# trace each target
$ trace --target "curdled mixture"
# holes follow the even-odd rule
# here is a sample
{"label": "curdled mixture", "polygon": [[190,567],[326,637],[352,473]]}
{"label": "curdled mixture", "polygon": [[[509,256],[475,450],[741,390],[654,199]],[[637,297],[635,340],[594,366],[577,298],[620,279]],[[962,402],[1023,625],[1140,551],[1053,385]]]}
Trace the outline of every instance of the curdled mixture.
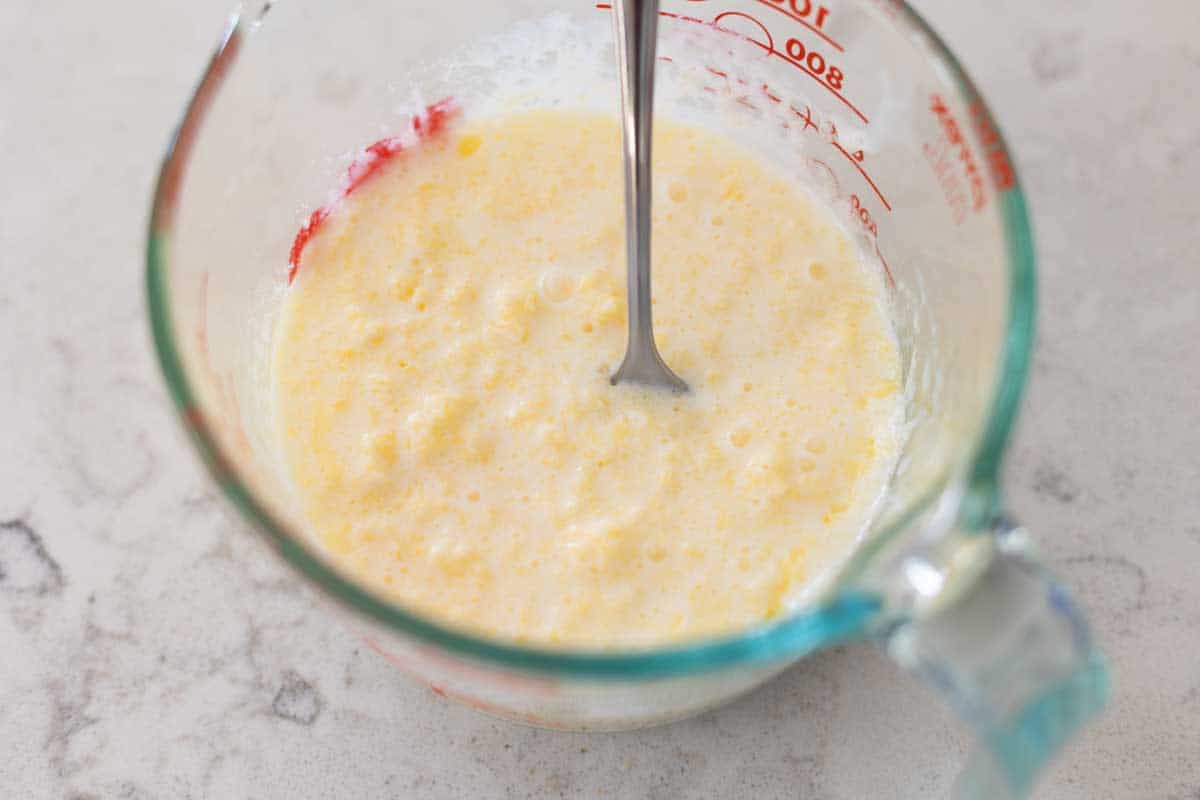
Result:
{"label": "curdled mixture", "polygon": [[643,646],[727,632],[769,620],[799,603],[855,546],[890,475],[900,443],[900,363],[882,283],[826,211],[738,145],[697,128],[655,123],[654,286],[656,335],[663,357],[693,390],[686,395],[609,384],[625,346],[624,245],[619,129],[612,118],[548,109],[459,122],[382,165],[336,207],[307,243],[277,328],[273,372],[277,420],[287,465],[312,532],[346,571],[411,609],[474,632],[530,643],[602,648]]}

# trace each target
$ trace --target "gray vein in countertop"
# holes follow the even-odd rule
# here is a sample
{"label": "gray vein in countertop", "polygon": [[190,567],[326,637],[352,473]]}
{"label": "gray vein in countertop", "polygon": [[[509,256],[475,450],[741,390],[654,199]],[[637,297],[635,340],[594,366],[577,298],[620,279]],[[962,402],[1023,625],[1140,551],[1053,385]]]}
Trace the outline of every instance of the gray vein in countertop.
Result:
{"label": "gray vein in countertop", "polygon": [[43,540],[23,519],[0,522],[0,592],[30,593],[39,596],[43,596],[61,591],[64,584],[62,569],[46,550]]}

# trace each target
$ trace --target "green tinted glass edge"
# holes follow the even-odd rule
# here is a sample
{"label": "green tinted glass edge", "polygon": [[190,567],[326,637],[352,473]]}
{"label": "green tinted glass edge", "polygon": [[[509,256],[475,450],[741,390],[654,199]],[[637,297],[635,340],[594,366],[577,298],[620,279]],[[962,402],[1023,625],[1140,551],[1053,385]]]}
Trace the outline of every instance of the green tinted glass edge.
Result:
{"label": "green tinted glass edge", "polygon": [[1035,333],[1036,299],[1036,260],[1027,204],[1010,148],[991,109],[941,36],[909,4],[893,0],[893,4],[913,28],[916,40],[949,70],[959,93],[967,103],[978,107],[997,136],[998,147],[1011,171],[1011,186],[996,194],[1003,224],[1008,262],[1009,282],[1009,304],[1006,333],[989,413],[967,475],[967,490],[960,513],[960,526],[971,532],[985,531],[1000,516],[1002,499],[999,476],[1027,382]]}
{"label": "green tinted glass edge", "polygon": [[1000,516],[1002,499],[999,475],[1027,382],[1035,334],[1036,302],[1036,277],[1033,238],[1025,199],[1019,183],[1015,182],[1014,187],[1000,195],[1008,249],[1010,306],[1003,360],[990,415],[975,457],[969,480],[969,490],[961,517],[963,526],[972,531],[986,530]]}

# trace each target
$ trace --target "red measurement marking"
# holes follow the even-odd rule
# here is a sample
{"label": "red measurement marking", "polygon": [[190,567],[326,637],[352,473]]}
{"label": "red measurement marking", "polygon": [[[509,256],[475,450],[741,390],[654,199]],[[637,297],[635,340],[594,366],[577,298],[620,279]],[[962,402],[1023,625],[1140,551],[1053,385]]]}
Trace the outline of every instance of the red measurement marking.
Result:
{"label": "red measurement marking", "polygon": [[[813,51],[808,51],[798,40],[789,39],[785,51],[778,50],[775,46],[773,36],[764,24],[752,16],[741,12],[725,12],[715,17],[711,25],[714,29],[737,37],[760,48],[770,55],[775,55],[801,71],[835,96],[861,119],[865,123],[870,120],[839,91],[845,77],[840,69],[827,64],[823,56]],[[744,19],[762,31],[763,39],[758,39],[746,34],[721,25],[722,21],[730,17]],[[795,58],[789,50],[794,46],[801,51],[801,55]]]}
{"label": "red measurement marking", "polygon": [[[862,149],[851,154],[837,140],[837,128],[833,122],[827,121],[828,128],[823,138],[849,161],[861,175],[889,213],[893,210],[887,199],[862,164],[864,157]],[[804,125],[800,132],[812,131],[821,133],[821,128],[813,118],[811,110],[806,104],[803,111],[789,104],[787,110]],[[729,77],[727,73],[709,64],[705,69],[710,73],[727,81],[724,87],[725,93],[741,105],[756,111],[761,110],[752,103],[746,95],[735,96],[729,87]],[[763,95],[772,102],[777,104],[782,103],[782,98],[774,93],[765,82],[760,88]],[[703,90],[717,94],[717,88],[705,85]],[[747,85],[745,81],[738,79],[738,84]]]}
{"label": "red measurement marking", "polygon": [[985,158],[997,191],[1004,191],[1014,188],[1016,184],[1016,176],[999,135],[986,108],[981,101],[976,100],[970,107],[971,117],[985,154]]}
{"label": "red measurement marking", "polygon": [[[766,49],[774,50],[774,38],[770,31],[761,21],[750,15],[743,12],[730,11],[721,13],[714,17],[711,24],[715,29],[734,34],[746,40],[754,43]],[[739,18],[747,21],[762,33],[763,39],[757,39],[750,35],[721,24],[726,18]]]}
{"label": "red measurement marking", "polygon": [[863,203],[860,197],[856,194],[850,194],[851,209],[853,216],[857,217],[866,230],[876,237],[878,236],[878,226],[869,210]]}
{"label": "red measurement marking", "polygon": [[938,138],[937,143],[925,142],[922,148],[924,154],[942,191],[956,225],[962,224],[966,220],[968,203],[967,194],[953,166],[950,143],[944,138]]}
{"label": "red measurement marking", "polygon": [[756,0],[756,2],[773,9],[781,13],[804,26],[840,52],[844,52],[844,48],[840,44],[807,20],[789,10],[781,0]]}
{"label": "red measurement marking", "polygon": [[683,21],[695,23],[704,25],[708,24],[703,19],[687,15],[682,15],[669,12],[660,12],[660,16],[666,17]]}
{"label": "red measurement marking", "polygon": [[971,189],[973,209],[977,212],[981,211],[986,205],[987,199],[984,180],[965,134],[955,115],[940,95],[935,93],[930,98],[930,110],[940,122],[945,140],[957,151]]}
{"label": "red measurement marking", "polygon": [[[777,56],[807,75],[837,98],[848,108],[864,123],[869,123],[868,117],[864,114],[850,101],[843,95],[815,74],[804,64],[796,61],[786,54],[773,48],[763,48],[771,55]],[[758,46],[763,47],[760,43],[749,40]]]}
{"label": "red measurement marking", "polygon": [[806,161],[810,166],[823,168],[827,172],[833,188],[831,193],[834,198],[841,198],[845,196],[842,191],[842,188],[837,174],[827,162],[821,159],[813,158],[807,158]]}
{"label": "red measurement marking", "polygon": [[849,160],[870,186],[887,211],[891,212],[892,208],[880,190],[860,162],[861,159],[857,157],[862,151],[855,154],[849,153],[840,143],[835,140],[831,140],[831,144],[844,156]]}
{"label": "red measurement marking", "polygon": [[[312,212],[305,224],[299,230],[293,242],[289,255],[288,284],[292,283],[298,270],[302,254],[305,248],[334,210],[339,202],[349,196],[380,170],[385,165],[406,149],[401,137],[388,137],[371,144],[352,162],[347,171],[345,182],[333,200]],[[457,105],[453,98],[448,97],[428,106],[421,114],[413,117],[410,124],[418,143],[439,135],[457,111]]]}
{"label": "red measurement marking", "polygon": [[[810,78],[833,95],[860,119],[864,123],[869,123],[869,118],[839,91],[822,78],[805,64],[776,49],[768,29],[759,21],[750,15],[739,12],[726,12],[720,15],[712,22],[707,22],[699,18],[664,11],[660,11],[660,16],[707,26],[723,33],[734,36],[758,47],[767,53],[780,58]],[[719,20],[729,16],[743,17],[751,21],[766,33],[767,41],[763,42],[741,33],[718,25]],[[605,10],[613,8],[610,3],[596,3],[595,8]]]}
{"label": "red measurement marking", "polygon": [[811,110],[806,104],[805,109],[802,113],[793,106],[789,105],[789,111],[796,117],[804,121],[804,131],[810,130],[819,131],[819,126],[813,120],[811,114]]}
{"label": "red measurement marking", "polygon": [[875,245],[875,252],[881,263],[885,271],[885,275],[889,285],[894,290],[896,287],[896,283],[889,265],[886,259],[879,248],[878,240],[876,238]]}

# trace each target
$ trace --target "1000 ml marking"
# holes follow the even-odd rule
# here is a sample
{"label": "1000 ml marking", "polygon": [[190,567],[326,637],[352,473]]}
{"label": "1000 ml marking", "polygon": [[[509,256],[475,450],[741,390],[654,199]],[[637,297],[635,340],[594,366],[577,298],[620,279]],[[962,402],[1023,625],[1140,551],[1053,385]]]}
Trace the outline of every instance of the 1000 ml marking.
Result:
{"label": "1000 ml marking", "polygon": [[815,33],[840,52],[844,52],[844,48],[824,32],[825,24],[829,20],[830,12],[828,8],[822,5],[815,4],[810,0],[755,0],[760,4],[778,11],[803,25],[811,31]]}
{"label": "1000 ml marking", "polygon": [[[815,9],[816,13],[812,23],[819,29],[824,26],[824,22],[828,19],[829,11],[826,7],[818,5],[816,6],[809,0],[801,0],[800,4],[795,0],[787,0],[786,5],[791,11],[794,16],[806,21]],[[780,7],[782,7],[786,4],[781,0],[770,0]]]}

